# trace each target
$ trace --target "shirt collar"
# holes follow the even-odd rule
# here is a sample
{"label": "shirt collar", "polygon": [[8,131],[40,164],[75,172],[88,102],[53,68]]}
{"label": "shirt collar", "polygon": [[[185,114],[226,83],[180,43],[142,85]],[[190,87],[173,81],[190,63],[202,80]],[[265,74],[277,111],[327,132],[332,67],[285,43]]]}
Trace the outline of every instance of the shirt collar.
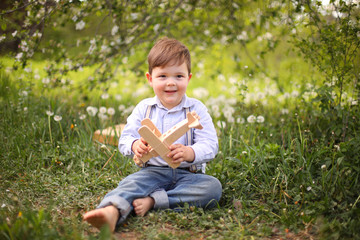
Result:
{"label": "shirt collar", "polygon": [[[192,105],[189,98],[188,98],[186,94],[185,94],[182,99],[182,100],[179,105],[176,106],[170,110],[168,110],[172,112],[175,111],[182,110],[184,108],[188,108],[192,106]],[[149,99],[148,105],[156,105],[160,108],[167,109],[167,108],[163,106],[160,100],[157,96],[153,96],[155,97]]]}

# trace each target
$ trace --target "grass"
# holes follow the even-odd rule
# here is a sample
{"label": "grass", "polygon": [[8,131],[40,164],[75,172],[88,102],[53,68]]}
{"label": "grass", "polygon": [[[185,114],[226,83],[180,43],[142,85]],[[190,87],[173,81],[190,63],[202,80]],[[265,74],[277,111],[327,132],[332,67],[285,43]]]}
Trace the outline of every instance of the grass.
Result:
{"label": "grass", "polygon": [[[130,217],[117,234],[112,237],[107,228],[99,232],[82,222],[82,214],[94,208],[108,191],[114,188],[120,180],[137,169],[129,158],[122,157],[113,146],[102,147],[91,139],[93,132],[98,128],[111,125],[115,121],[124,121],[125,116],[118,112],[107,121],[87,115],[85,119],[80,118],[81,114],[86,114],[85,104],[73,104],[75,98],[57,93],[43,92],[33,79],[20,78],[19,83],[2,71],[0,78],[0,158],[2,166],[0,170],[0,239],[108,239],[112,238],[161,239],[273,239],[277,238],[304,239],[348,239],[359,238],[359,198],[360,162],[359,109],[358,105],[347,110],[351,131],[344,140],[336,133],[328,135],[319,125],[322,112],[300,96],[289,100],[282,105],[271,95],[267,105],[259,101],[246,104],[237,101],[233,115],[245,118],[251,114],[264,116],[264,123],[230,123],[224,114],[214,117],[214,122],[223,121],[222,127],[217,127],[221,151],[208,166],[207,173],[218,178],[223,186],[223,196],[217,208],[207,211],[186,206],[181,213],[169,211],[151,212],[144,217]],[[53,116],[47,116],[46,109],[62,116],[62,120],[56,122]],[[104,165],[114,153],[113,158],[103,170]],[[281,112],[278,108],[287,108],[289,112]],[[116,105],[111,98],[107,104]]]}

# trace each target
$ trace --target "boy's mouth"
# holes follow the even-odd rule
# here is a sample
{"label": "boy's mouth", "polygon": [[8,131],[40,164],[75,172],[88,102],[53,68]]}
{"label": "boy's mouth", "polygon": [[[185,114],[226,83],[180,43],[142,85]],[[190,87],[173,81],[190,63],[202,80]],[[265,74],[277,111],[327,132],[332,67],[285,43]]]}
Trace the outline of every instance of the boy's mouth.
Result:
{"label": "boy's mouth", "polygon": [[165,93],[175,93],[177,91],[175,90],[165,90]]}

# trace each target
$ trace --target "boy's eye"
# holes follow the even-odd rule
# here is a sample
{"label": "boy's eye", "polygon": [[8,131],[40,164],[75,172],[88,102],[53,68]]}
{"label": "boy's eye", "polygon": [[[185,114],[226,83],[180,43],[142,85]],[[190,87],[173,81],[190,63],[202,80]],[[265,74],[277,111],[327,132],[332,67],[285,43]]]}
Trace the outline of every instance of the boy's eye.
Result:
{"label": "boy's eye", "polygon": [[181,75],[177,75],[177,78],[183,78],[185,76]]}

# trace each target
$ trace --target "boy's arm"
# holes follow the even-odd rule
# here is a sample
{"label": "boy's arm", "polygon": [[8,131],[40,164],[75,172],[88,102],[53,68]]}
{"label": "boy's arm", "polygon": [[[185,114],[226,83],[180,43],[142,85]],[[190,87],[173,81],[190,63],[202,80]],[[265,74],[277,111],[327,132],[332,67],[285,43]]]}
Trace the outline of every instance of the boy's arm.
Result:
{"label": "boy's arm", "polygon": [[137,130],[141,127],[141,121],[143,117],[143,112],[140,111],[146,111],[141,108],[146,108],[141,105],[142,104],[138,104],[134,109],[130,116],[127,118],[127,122],[121,134],[119,141],[118,147],[121,154],[128,157],[133,157],[134,153],[132,150],[132,146],[135,141],[141,138]]}
{"label": "boy's arm", "polygon": [[216,155],[218,151],[218,139],[214,125],[212,119],[205,106],[202,105],[195,109],[194,109],[200,117],[200,122],[203,127],[203,130],[194,129],[194,133],[193,140],[194,144],[190,146],[193,149],[195,156],[194,160],[192,164],[195,164],[207,162],[213,159]]}

